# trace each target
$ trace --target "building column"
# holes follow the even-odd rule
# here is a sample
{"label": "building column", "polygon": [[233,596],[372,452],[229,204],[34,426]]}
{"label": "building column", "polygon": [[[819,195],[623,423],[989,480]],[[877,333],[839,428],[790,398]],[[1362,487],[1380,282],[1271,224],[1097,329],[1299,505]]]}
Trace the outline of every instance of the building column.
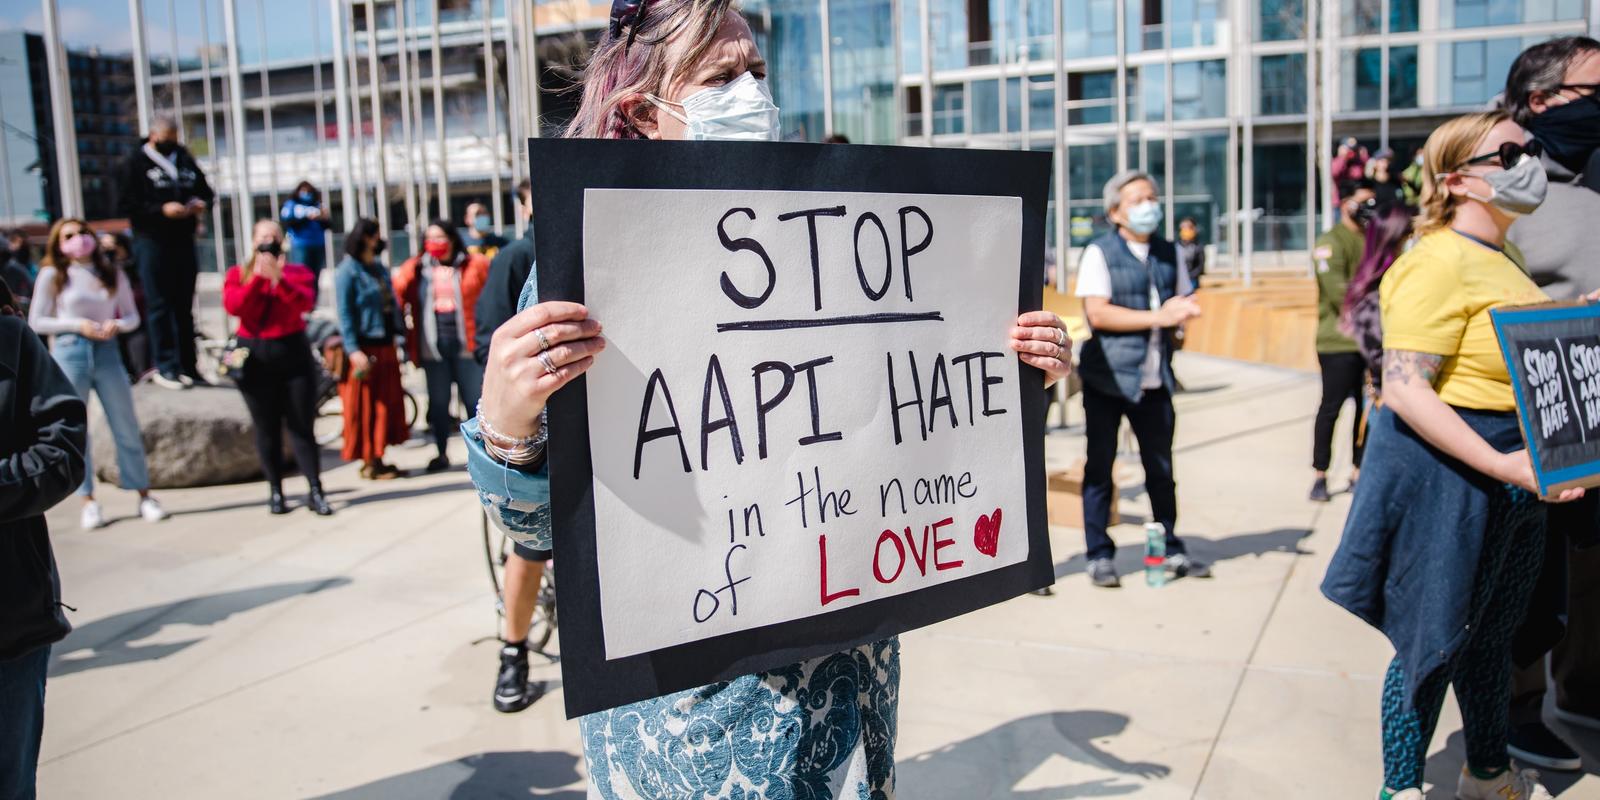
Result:
{"label": "building column", "polygon": [[143,0],[129,0],[129,9],[133,68],[137,111],[140,136],[148,136],[153,120],[150,67],[146,43],[146,30],[143,6]]}
{"label": "building column", "polygon": [[351,231],[359,214],[359,210],[352,170],[352,138],[361,134],[352,128],[350,114],[350,97],[349,82],[346,70],[344,1],[340,0],[328,0],[331,14],[332,52],[335,89],[335,114],[340,150],[339,170],[341,187],[343,230]]}
{"label": "building column", "polygon": [[243,101],[236,0],[222,0],[228,64],[228,74],[232,148],[234,152],[235,215],[235,263],[244,263],[249,252],[248,241],[250,237],[253,197],[249,185],[248,149],[246,145],[247,129]]}
{"label": "building column", "polygon": [[57,0],[42,0],[44,23],[44,37],[51,104],[56,166],[56,185],[62,216],[82,217],[83,207],[75,129],[73,123],[69,68],[64,48],[61,40]]}

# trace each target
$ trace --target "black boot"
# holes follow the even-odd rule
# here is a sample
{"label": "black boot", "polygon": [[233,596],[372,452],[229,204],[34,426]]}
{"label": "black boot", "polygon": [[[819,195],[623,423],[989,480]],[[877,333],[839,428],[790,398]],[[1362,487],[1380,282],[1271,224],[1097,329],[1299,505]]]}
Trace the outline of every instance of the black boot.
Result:
{"label": "black boot", "polygon": [[330,516],[334,513],[325,496],[320,482],[312,481],[310,485],[306,503],[307,507],[314,513],[320,516]]}
{"label": "black boot", "polygon": [[286,504],[282,491],[281,485],[277,484],[273,484],[270,488],[269,501],[269,514],[276,515],[286,514],[288,510]]}

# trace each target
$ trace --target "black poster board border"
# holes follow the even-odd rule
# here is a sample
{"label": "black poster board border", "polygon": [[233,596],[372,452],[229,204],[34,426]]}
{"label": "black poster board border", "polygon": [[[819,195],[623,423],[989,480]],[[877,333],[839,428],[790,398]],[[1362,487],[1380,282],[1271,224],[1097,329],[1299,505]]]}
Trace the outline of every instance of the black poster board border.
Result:
{"label": "black poster board border", "polygon": [[[1528,387],[1523,366],[1516,357],[1515,345],[1529,338],[1522,329],[1583,320],[1592,322],[1596,332],[1600,332],[1600,304],[1583,300],[1550,302],[1490,309],[1490,317],[1506,363],[1516,403],[1519,426],[1539,486],[1541,499],[1548,500],[1569,489],[1600,487],[1600,461],[1576,463],[1547,468],[1545,461],[1549,456],[1535,432],[1531,409],[1533,405],[1532,392]],[[1559,367],[1565,374],[1567,367],[1563,365]]]}
{"label": "black poster board border", "polygon": [[[1043,373],[1022,363],[1019,391],[1023,420],[1029,550],[1028,560],[986,573],[833,612],[747,630],[611,661],[605,659],[598,580],[586,381],[581,377],[550,400],[548,457],[555,556],[561,567],[559,630],[566,713],[574,717],[851,648],[973,611],[1054,583],[1045,507]],[[684,142],[532,138],[528,142],[533,201],[539,299],[583,302],[584,193],[586,189],[712,189],[902,193],[1021,197],[1023,218],[1018,312],[1041,309],[1045,233],[1051,153],[790,143]],[[635,219],[608,220],[617,236],[636,235],[643,228]]]}

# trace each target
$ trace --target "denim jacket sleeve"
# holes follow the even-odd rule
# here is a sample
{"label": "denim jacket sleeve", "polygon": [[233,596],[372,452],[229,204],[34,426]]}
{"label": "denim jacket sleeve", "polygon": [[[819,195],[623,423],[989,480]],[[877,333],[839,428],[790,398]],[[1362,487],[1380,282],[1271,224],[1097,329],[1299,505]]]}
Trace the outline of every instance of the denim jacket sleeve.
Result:
{"label": "denim jacket sleeve", "polygon": [[[476,417],[461,425],[468,450],[468,471],[488,515],[511,539],[531,548],[548,550],[552,548],[548,473],[544,467],[535,472],[526,472],[503,464],[490,457],[484,448]],[[536,301],[536,272],[530,275],[520,294],[517,305],[519,311]]]}
{"label": "denim jacket sleeve", "polygon": [[356,295],[358,290],[357,281],[359,268],[350,256],[346,256],[339,264],[335,272],[335,300],[340,334],[343,340],[343,346],[347,353],[354,353],[360,349],[358,328],[360,310]]}

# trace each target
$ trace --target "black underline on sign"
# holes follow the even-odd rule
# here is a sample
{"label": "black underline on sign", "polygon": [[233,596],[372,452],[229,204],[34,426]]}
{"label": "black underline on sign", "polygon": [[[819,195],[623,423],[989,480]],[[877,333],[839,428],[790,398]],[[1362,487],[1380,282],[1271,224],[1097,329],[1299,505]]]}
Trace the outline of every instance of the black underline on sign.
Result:
{"label": "black underline on sign", "polygon": [[717,325],[717,333],[741,331],[767,331],[877,324],[888,324],[931,321],[944,322],[941,312],[927,312],[923,313],[884,313],[813,319],[765,320],[723,323]]}

